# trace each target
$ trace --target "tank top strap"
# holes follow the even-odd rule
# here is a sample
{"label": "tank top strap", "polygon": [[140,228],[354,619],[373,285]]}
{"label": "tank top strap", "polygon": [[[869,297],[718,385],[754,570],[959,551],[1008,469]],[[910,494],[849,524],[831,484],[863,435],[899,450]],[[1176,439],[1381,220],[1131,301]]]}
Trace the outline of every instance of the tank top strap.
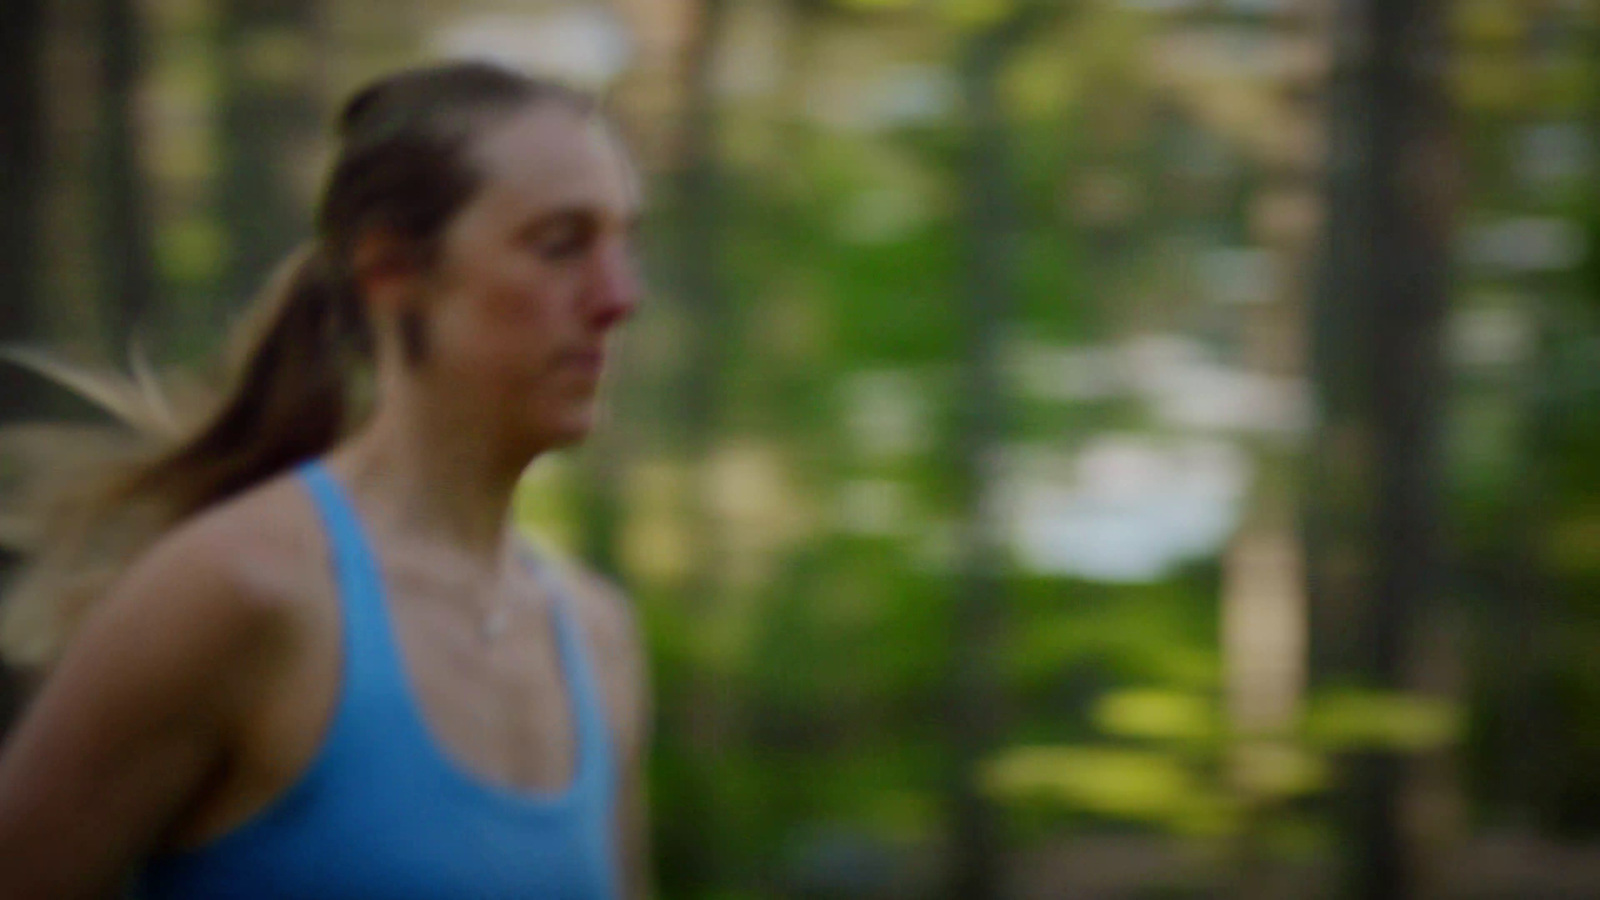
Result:
{"label": "tank top strap", "polygon": [[580,759],[590,764],[587,768],[597,776],[602,789],[609,792],[613,783],[614,762],[603,696],[596,679],[592,658],[576,606],[577,602],[568,587],[568,581],[550,554],[529,541],[523,541],[524,556],[535,577],[551,600],[551,610],[556,630],[563,676],[567,685],[578,726]]}
{"label": "tank top strap", "polygon": [[401,664],[391,636],[380,568],[355,510],[346,492],[319,461],[304,464],[299,471],[323,522],[333,560],[344,622],[345,692],[367,695],[370,703],[373,694],[395,696]]}

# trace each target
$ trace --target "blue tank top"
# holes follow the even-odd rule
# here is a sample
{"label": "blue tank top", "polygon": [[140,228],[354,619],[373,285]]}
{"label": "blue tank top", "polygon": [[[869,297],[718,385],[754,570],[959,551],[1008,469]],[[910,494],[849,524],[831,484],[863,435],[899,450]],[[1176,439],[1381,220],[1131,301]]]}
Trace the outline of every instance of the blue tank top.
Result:
{"label": "blue tank top", "polygon": [[147,900],[594,900],[615,897],[612,821],[614,779],[606,724],[573,615],[547,564],[536,565],[551,597],[561,662],[578,739],[575,773],[566,788],[546,793],[499,787],[462,768],[434,741],[411,694],[387,613],[379,570],[352,505],[326,470],[314,462],[300,471],[326,526],[336,567],[344,620],[344,669],[337,707],[323,744],[310,767],[293,786],[243,826],[195,850],[157,857],[142,874],[139,895]]}

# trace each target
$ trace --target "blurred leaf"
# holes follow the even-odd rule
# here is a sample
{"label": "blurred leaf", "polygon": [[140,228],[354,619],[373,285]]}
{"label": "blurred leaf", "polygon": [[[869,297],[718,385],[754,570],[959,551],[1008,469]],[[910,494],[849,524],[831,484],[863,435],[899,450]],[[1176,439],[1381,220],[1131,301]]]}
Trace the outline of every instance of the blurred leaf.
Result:
{"label": "blurred leaf", "polygon": [[160,269],[172,281],[192,283],[208,283],[217,277],[223,267],[228,247],[227,237],[218,223],[212,219],[193,217],[168,225],[157,233],[155,249]]}
{"label": "blurred leaf", "polygon": [[1212,739],[1219,734],[1217,709],[1214,703],[1201,696],[1171,690],[1153,689],[1134,689],[1109,693],[1097,703],[1093,715],[1096,725],[1107,734],[1120,737],[1186,741],[1202,741]]}
{"label": "blurred leaf", "polygon": [[1335,750],[1384,749],[1411,752],[1425,752],[1441,749],[1455,743],[1462,733],[1462,712],[1457,704],[1428,697],[1371,691],[1342,690],[1314,696],[1304,724],[1304,735],[1313,746]]}
{"label": "blurred leaf", "polygon": [[1329,780],[1328,766],[1322,755],[1287,743],[1261,742],[1238,744],[1233,749],[1233,764],[1238,783],[1249,792],[1259,797],[1284,799],[1308,795],[1325,788]]}
{"label": "blurred leaf", "polygon": [[1059,115],[1067,105],[1075,100],[1082,87],[1080,70],[1055,42],[1041,42],[1020,54],[1006,68],[1002,75],[1001,91],[1009,107],[1021,118],[1050,118]]}
{"label": "blurred leaf", "polygon": [[999,797],[1016,800],[1037,796],[1105,815],[1144,820],[1165,818],[1185,805],[1200,788],[1192,772],[1170,754],[1149,751],[1079,747],[1029,747],[1012,750],[991,763],[985,774],[986,788]]}

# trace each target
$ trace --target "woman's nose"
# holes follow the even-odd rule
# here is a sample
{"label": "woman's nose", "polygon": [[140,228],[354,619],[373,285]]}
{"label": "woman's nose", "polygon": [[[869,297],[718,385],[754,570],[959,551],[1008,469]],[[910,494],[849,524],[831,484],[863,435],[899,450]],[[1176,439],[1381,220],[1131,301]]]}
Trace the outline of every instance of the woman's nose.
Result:
{"label": "woman's nose", "polygon": [[591,310],[602,325],[607,327],[617,324],[631,316],[637,307],[642,293],[642,286],[637,267],[626,247],[619,242],[602,249],[595,264],[591,269],[589,290]]}

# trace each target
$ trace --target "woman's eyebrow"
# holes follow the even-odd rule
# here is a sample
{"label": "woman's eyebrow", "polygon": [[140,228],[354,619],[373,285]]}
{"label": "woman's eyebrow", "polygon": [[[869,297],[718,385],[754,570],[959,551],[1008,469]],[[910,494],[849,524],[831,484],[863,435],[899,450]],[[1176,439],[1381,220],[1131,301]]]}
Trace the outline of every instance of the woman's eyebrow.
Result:
{"label": "woman's eyebrow", "polygon": [[559,224],[579,224],[587,226],[595,224],[599,221],[599,215],[591,208],[576,204],[561,206],[536,213],[527,218],[520,230],[527,232],[537,231],[549,226]]}
{"label": "woman's eyebrow", "polygon": [[642,229],[645,217],[641,209],[632,208],[617,216],[610,216],[601,207],[580,203],[560,205],[531,215],[518,230],[527,235],[551,226],[561,224],[571,224],[589,228],[599,229],[610,219],[618,230],[632,238],[637,236]]}

